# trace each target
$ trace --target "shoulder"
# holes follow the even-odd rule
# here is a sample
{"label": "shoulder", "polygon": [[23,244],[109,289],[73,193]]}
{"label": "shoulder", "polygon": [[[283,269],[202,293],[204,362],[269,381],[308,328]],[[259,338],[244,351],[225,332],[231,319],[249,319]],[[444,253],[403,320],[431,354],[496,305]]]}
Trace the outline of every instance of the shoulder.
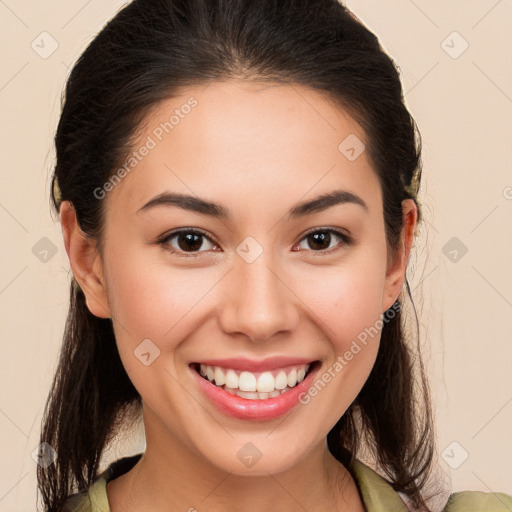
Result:
{"label": "shoulder", "polygon": [[[369,512],[380,511],[406,512],[414,510],[406,495],[394,490],[390,483],[373,469],[356,458],[350,468],[362,495],[364,504]],[[467,491],[451,493],[442,511],[443,512],[512,512],[512,495],[501,492],[491,492]]]}
{"label": "shoulder", "polygon": [[477,512],[507,512],[512,510],[512,495],[507,494],[500,492],[461,491],[451,494],[442,512],[464,512],[468,511]]}

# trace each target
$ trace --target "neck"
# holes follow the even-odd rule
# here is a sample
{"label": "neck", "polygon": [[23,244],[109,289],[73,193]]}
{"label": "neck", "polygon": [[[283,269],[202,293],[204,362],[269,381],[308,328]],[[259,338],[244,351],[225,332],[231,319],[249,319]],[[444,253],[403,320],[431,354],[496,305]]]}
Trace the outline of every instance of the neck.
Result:
{"label": "neck", "polygon": [[356,486],[350,472],[328,451],[325,441],[319,443],[311,449],[305,457],[284,471],[245,475],[223,470],[173,436],[165,429],[166,435],[150,421],[146,428],[146,450],[142,457],[129,472],[110,482],[107,489],[109,501],[112,512],[124,511],[157,512],[170,510],[224,512],[235,510],[243,512],[260,512],[264,510],[278,510],[282,512],[294,512],[298,510],[313,510],[317,512],[348,511],[365,511]]}

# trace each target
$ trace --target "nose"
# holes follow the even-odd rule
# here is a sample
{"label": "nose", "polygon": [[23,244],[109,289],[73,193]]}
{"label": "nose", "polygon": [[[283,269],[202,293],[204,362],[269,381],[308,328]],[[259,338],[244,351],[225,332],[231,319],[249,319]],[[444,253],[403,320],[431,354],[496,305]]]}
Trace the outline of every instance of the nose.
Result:
{"label": "nose", "polygon": [[231,334],[243,334],[253,342],[266,341],[276,335],[293,332],[300,318],[300,300],[293,290],[293,283],[288,283],[287,273],[274,264],[270,266],[271,262],[264,251],[256,260],[250,263],[239,257],[235,259],[234,267],[225,278],[223,293],[224,298],[219,314],[220,325],[224,332]]}

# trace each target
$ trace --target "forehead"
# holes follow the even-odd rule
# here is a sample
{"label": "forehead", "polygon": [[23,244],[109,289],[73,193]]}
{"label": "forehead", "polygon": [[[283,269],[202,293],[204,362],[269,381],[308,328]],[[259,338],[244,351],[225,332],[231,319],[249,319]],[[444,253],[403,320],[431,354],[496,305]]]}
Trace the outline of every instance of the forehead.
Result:
{"label": "forehead", "polygon": [[[137,142],[132,153],[123,178],[108,195],[109,208],[124,209],[126,213],[133,213],[152,196],[167,190],[233,202],[234,207],[263,205],[271,200],[296,202],[310,191],[314,195],[337,188],[359,193],[364,190],[369,203],[380,197],[377,180],[364,148],[367,144],[366,135],[358,123],[345,111],[322,93],[303,86],[245,82],[232,80],[182,89],[179,94],[154,106],[139,127]],[[347,146],[353,146],[360,155],[354,159],[353,153],[346,153]]]}

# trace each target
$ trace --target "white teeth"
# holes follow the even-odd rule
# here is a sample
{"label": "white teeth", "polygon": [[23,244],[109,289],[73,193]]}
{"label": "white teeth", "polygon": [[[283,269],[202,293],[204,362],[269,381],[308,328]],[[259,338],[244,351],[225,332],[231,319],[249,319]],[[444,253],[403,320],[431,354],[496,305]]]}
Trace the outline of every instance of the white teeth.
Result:
{"label": "white teeth", "polygon": [[200,364],[200,374],[219,387],[221,387],[227,391],[249,399],[261,399],[270,398],[278,395],[285,390],[291,389],[303,380],[310,366],[309,364],[297,366],[290,369],[283,369],[276,371],[268,371],[260,373],[255,373],[247,371],[237,371],[233,369],[226,369],[219,367]]}
{"label": "white teeth", "polygon": [[297,372],[294,368],[288,375],[287,378],[287,382],[289,387],[293,387],[296,385],[297,381]]}
{"label": "white teeth", "polygon": [[256,392],[256,382],[257,384],[256,378],[253,374],[247,371],[243,371],[239,376],[238,381],[238,387],[241,391],[250,392]]}
{"label": "white teeth", "polygon": [[275,386],[275,380],[273,376],[270,372],[264,372],[258,377],[257,384],[257,392],[270,392],[274,390]]}
{"label": "white teeth", "polygon": [[257,399],[266,399],[276,397],[283,393],[287,391],[292,388],[287,387],[282,390],[275,390],[271,392],[247,392],[236,389],[229,388],[224,385],[222,388],[229,393],[233,395],[239,396],[243,398],[256,400]]}
{"label": "white teeth", "polygon": [[275,389],[281,390],[279,389],[284,389],[288,384],[287,376],[284,370],[281,370],[277,375],[275,379],[275,385],[274,383]]}
{"label": "white teeth", "polygon": [[225,379],[225,385],[230,388],[234,389],[238,388],[238,377],[234,370],[229,370],[226,372]]}
{"label": "white teeth", "polygon": [[[216,385],[221,386],[224,384],[225,384],[225,378],[224,374],[220,368],[215,366],[214,377]],[[214,379],[210,379],[208,380],[212,380]]]}

